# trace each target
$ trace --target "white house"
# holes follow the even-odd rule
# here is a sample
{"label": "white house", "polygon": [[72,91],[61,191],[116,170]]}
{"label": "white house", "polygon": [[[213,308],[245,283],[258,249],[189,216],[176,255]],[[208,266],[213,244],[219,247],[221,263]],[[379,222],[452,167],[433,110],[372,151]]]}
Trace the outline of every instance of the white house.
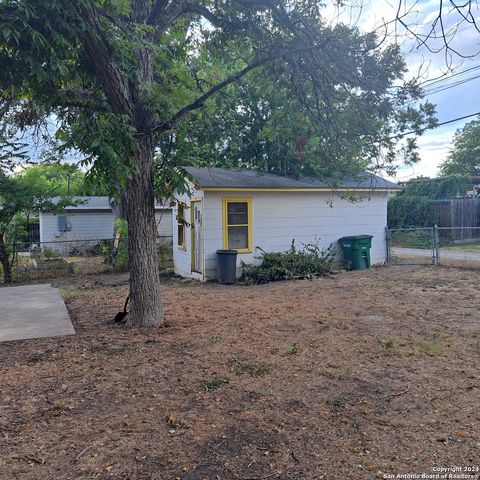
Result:
{"label": "white house", "polygon": [[283,251],[289,248],[294,238],[297,246],[318,241],[321,246],[336,245],[339,238],[349,235],[366,234],[373,235],[371,254],[372,264],[384,263],[386,259],[385,228],[387,224],[387,202],[390,192],[401,190],[400,186],[375,175],[366,173],[356,178],[346,179],[334,187],[325,182],[312,178],[295,179],[269,174],[263,174],[250,170],[240,170],[213,168],[191,168],[187,169],[194,179],[193,195],[177,195],[174,209],[173,252],[175,272],[179,275],[204,281],[216,277],[216,250],[221,249],[234,249],[238,250],[236,274],[240,274],[239,262],[254,263],[259,253],[257,246],[266,251]]}
{"label": "white house", "polygon": [[[51,249],[55,249],[55,245],[60,245],[60,242],[91,240],[103,240],[112,239],[114,235],[114,224],[115,216],[108,196],[90,196],[88,197],[75,197],[76,201],[81,201],[77,205],[66,207],[64,212],[60,214],[40,213],[39,218],[40,242]],[[171,244],[173,226],[172,209],[169,204],[156,204],[156,212],[157,232],[162,243]]]}

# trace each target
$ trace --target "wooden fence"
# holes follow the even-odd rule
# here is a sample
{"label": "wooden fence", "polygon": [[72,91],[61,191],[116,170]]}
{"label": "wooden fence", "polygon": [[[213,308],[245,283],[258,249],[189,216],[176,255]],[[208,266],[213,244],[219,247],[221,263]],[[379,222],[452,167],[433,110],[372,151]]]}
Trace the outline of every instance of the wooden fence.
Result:
{"label": "wooden fence", "polygon": [[468,241],[478,237],[478,227],[480,227],[480,200],[474,199],[458,198],[460,199],[436,200],[431,202],[431,208],[432,222],[439,227],[454,227],[451,231],[452,236],[451,240],[457,242]]}

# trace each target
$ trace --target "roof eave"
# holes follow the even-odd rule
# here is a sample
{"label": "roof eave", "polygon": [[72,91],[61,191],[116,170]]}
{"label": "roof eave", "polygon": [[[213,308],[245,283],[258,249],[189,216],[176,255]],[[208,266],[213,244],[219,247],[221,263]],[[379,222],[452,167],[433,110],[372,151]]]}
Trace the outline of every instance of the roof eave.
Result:
{"label": "roof eave", "polygon": [[271,188],[259,187],[207,187],[197,186],[195,189],[205,191],[260,191],[267,192],[271,191],[276,192],[370,192],[374,191],[379,192],[399,192],[403,190],[401,188],[387,187],[373,187],[369,188],[365,187],[341,187],[337,188],[317,187],[292,188],[282,187]]}

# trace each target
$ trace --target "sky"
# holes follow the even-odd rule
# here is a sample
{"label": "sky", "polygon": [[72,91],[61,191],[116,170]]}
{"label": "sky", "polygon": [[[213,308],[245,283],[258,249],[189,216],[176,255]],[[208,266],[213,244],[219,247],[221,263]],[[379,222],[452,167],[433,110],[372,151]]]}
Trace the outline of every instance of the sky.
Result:
{"label": "sky", "polygon": [[[415,77],[421,72],[421,82],[425,82],[424,86],[428,100],[435,104],[439,123],[474,113],[480,111],[480,55],[475,56],[480,50],[480,34],[473,25],[463,20],[459,13],[449,8],[452,2],[446,2],[442,14],[445,30],[453,48],[458,54],[453,52],[446,56],[442,41],[435,39],[429,39],[427,46],[422,46],[398,22],[390,23],[386,28],[381,26],[394,19],[401,3],[400,14],[409,12],[404,19],[406,24],[412,27],[417,34],[426,34],[439,12],[440,0],[363,0],[351,0],[348,7],[338,8],[331,5],[326,9],[326,16],[330,22],[354,23],[363,31],[371,31],[378,28],[379,33],[388,32],[388,41],[398,41],[405,56],[408,68],[407,78]],[[395,180],[404,181],[421,175],[431,177],[437,176],[442,162],[447,157],[455,132],[475,117],[445,125],[424,133],[418,142],[421,161],[413,166],[399,168]],[[480,20],[480,10],[478,6],[473,5],[473,15]],[[434,80],[446,73],[439,81]]]}

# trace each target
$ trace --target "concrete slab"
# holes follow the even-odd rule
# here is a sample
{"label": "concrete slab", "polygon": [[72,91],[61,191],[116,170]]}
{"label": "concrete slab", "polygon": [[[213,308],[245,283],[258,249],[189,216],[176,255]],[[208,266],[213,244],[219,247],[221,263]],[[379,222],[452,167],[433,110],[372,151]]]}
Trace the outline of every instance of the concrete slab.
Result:
{"label": "concrete slab", "polygon": [[0,342],[5,341],[49,337],[76,334],[63,300],[58,289],[46,284],[35,285],[7,287],[0,288]]}

